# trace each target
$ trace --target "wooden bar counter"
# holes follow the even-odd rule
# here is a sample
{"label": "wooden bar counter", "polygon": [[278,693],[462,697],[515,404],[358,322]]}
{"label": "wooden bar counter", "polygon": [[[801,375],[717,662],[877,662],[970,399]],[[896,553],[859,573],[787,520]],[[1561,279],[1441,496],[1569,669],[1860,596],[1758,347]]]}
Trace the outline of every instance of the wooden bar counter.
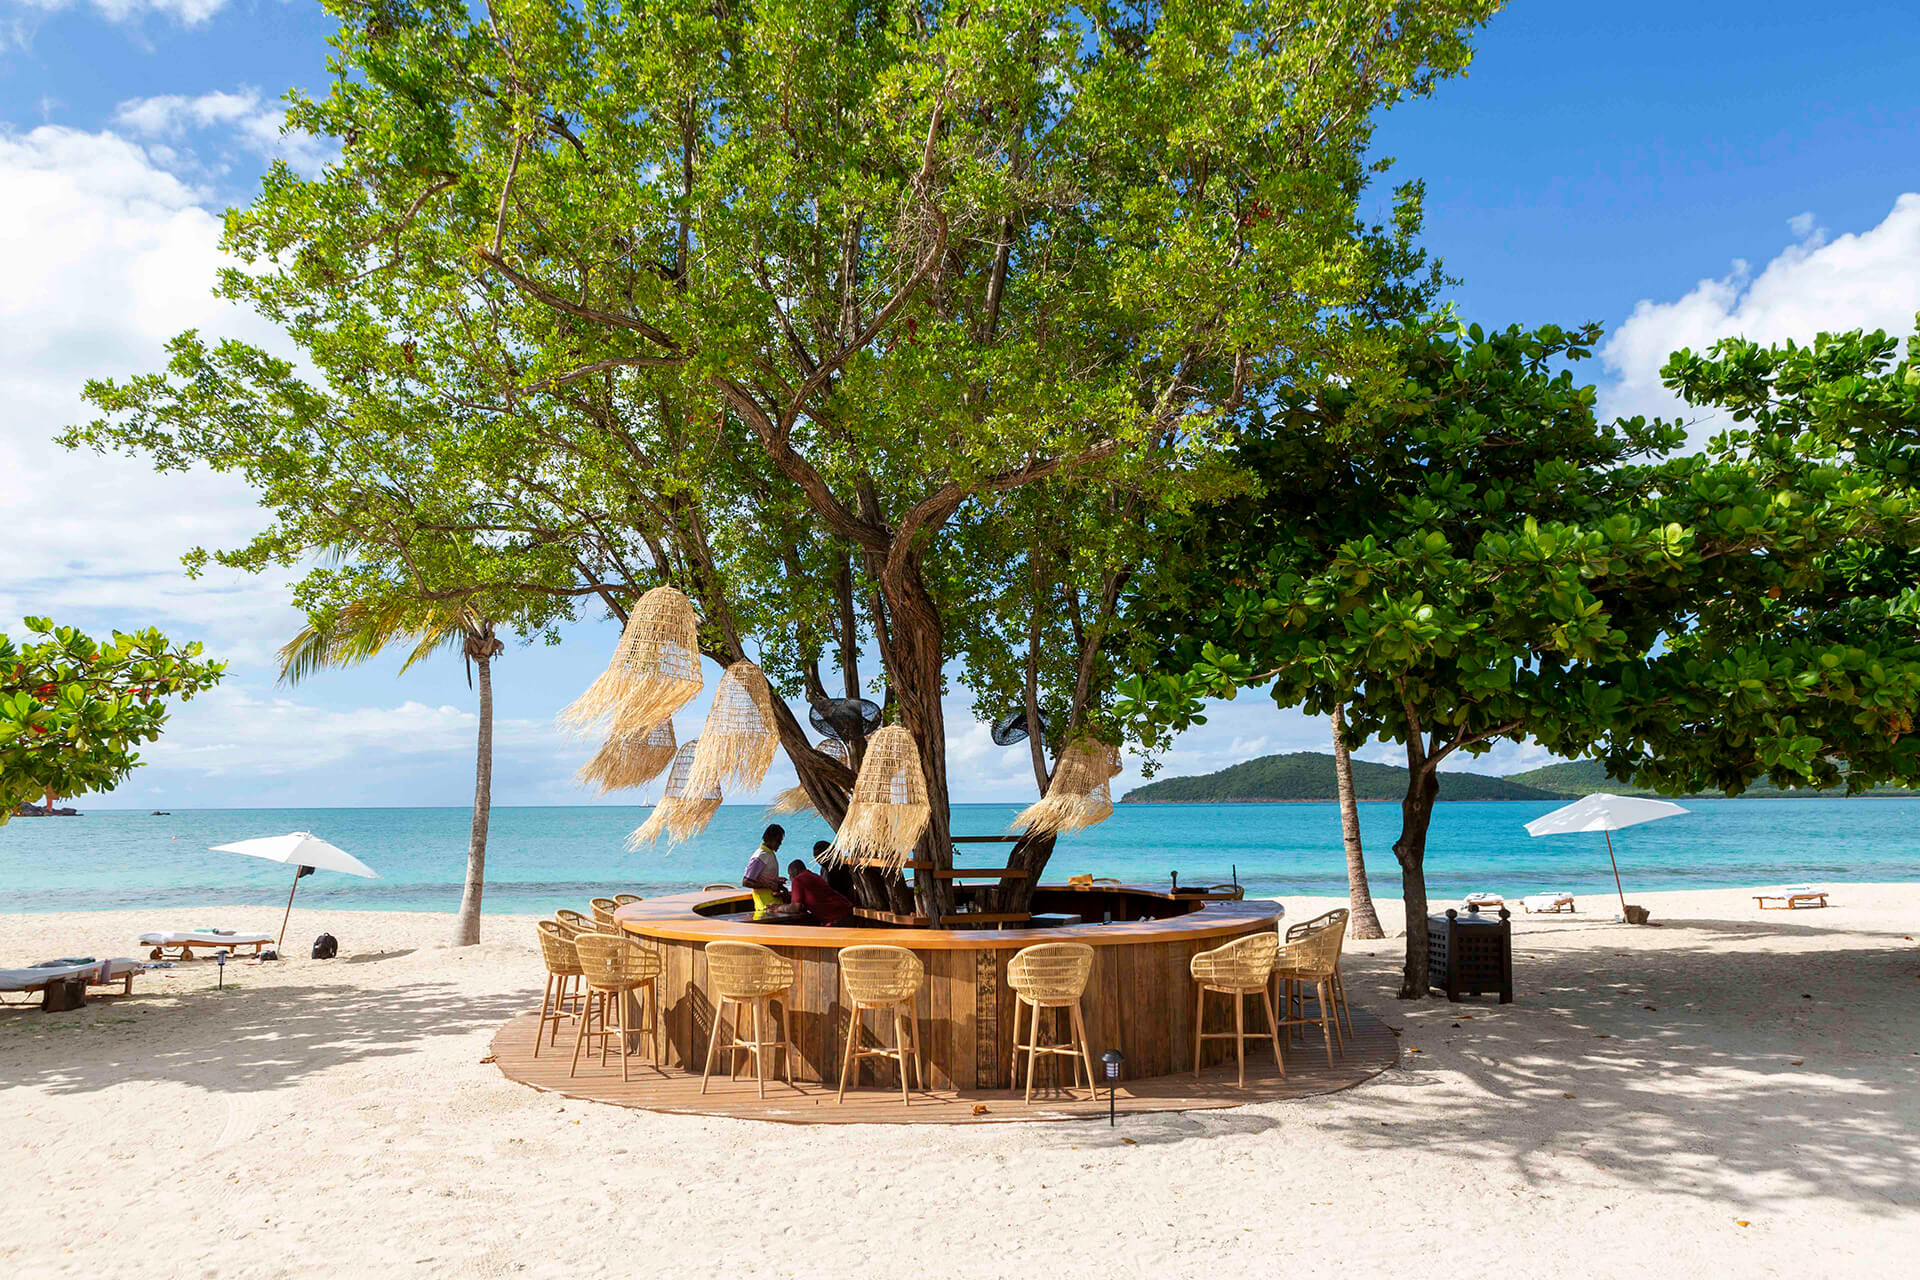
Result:
{"label": "wooden bar counter", "polygon": [[[938,1089],[1002,1088],[1009,1085],[1014,999],[1005,979],[1007,960],[1021,947],[1051,941],[1081,941],[1094,947],[1095,961],[1083,1002],[1092,1056],[1120,1048],[1129,1080],[1192,1069],[1194,990],[1188,967],[1192,956],[1238,937],[1275,928],[1284,908],[1271,901],[1224,901],[1136,886],[1052,886],[1036,890],[1035,913],[1081,916],[1088,924],[1019,929],[937,929],[869,926],[836,928],[752,923],[746,890],[675,895],[628,904],[615,912],[618,925],[661,953],[664,968],[660,981],[667,1063],[698,1072],[702,1067],[713,1019],[703,947],[711,941],[747,941],[768,946],[795,961],[797,975],[790,1015],[796,1080],[836,1082],[849,1018],[836,955],[843,946],[884,944],[915,951],[927,969],[915,1006],[929,1086]],[[1229,1002],[1215,1000],[1208,1011],[1208,1030],[1231,1027]],[[1054,1013],[1042,1023],[1050,1039],[1063,1036]],[[1225,1042],[1212,1042],[1208,1061],[1231,1049]]]}

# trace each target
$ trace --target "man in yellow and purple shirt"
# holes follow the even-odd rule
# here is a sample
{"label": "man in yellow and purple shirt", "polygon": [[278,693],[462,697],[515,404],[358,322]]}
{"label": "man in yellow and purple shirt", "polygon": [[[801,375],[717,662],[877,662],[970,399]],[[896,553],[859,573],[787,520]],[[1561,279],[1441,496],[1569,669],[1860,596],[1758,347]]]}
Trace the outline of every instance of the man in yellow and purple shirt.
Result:
{"label": "man in yellow and purple shirt", "polygon": [[741,883],[752,891],[756,920],[766,919],[773,908],[784,900],[786,884],[779,874],[778,851],[784,839],[784,828],[778,824],[771,824],[764,830],[762,842],[746,866]]}

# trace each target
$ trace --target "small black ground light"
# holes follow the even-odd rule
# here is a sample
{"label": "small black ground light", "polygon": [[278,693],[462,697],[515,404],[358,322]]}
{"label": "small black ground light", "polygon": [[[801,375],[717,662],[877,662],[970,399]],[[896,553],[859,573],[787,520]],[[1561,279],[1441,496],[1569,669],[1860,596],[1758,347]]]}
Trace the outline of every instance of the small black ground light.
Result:
{"label": "small black ground light", "polygon": [[1110,1113],[1110,1128],[1115,1124],[1116,1103],[1115,1099],[1117,1084],[1124,1061],[1124,1056],[1118,1049],[1109,1049],[1102,1056],[1106,1077],[1109,1087]]}
{"label": "small black ground light", "polygon": [[218,977],[217,990],[224,990],[224,970],[230,954],[227,949],[223,948],[216,951],[215,959],[216,959]]}

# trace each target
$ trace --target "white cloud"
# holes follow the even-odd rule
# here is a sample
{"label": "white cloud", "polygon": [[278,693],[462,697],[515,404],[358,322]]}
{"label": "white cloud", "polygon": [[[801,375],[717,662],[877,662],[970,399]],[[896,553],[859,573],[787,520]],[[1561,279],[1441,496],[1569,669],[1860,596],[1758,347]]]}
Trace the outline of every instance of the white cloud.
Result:
{"label": "white cloud", "polygon": [[[284,109],[277,103],[263,101],[258,90],[244,85],[235,92],[215,91],[196,96],[162,95],[124,101],[116,107],[115,124],[143,137],[177,143],[196,135],[211,135],[217,144],[228,140],[255,156],[284,159],[301,173],[316,174],[335,154],[334,147],[298,130],[284,131]],[[176,167],[191,163],[191,153],[180,153],[169,147],[167,164]]]}
{"label": "white cloud", "polygon": [[145,460],[72,453],[52,443],[57,431],[88,416],[79,392],[87,378],[150,371],[162,365],[164,340],[189,327],[272,342],[272,331],[210,295],[218,265],[219,220],[182,181],[155,164],[141,148],[116,135],[45,126],[24,134],[0,134],[0,242],[11,245],[8,288],[0,291],[0,379],[9,399],[0,427],[0,628],[25,614],[50,614],[89,628],[180,624],[226,654],[247,657],[288,632],[289,611],[276,584],[216,570],[197,583],[184,579],[179,557],[195,545],[228,546],[242,542],[264,523],[253,492],[235,478],[200,472],[159,476]]}
{"label": "white cloud", "polygon": [[1920,302],[1920,192],[1900,195],[1885,219],[1871,229],[1830,239],[1809,212],[1788,220],[1796,240],[1756,274],[1745,261],[1735,261],[1726,277],[1702,280],[1675,301],[1642,300],[1606,342],[1600,354],[1611,381],[1602,387],[1601,409],[1610,416],[1646,415],[1694,420],[1693,439],[1700,442],[1723,424],[1682,404],[1660,385],[1660,370],[1672,352],[1686,346],[1698,353],[1724,337],[1743,337],[1761,342],[1810,341],[1820,332],[1879,328],[1898,335],[1911,334]]}
{"label": "white cloud", "polygon": [[[150,15],[168,18],[183,25],[192,26],[205,22],[225,7],[227,0],[90,0],[89,7],[111,22],[132,23]],[[21,7],[46,12],[55,12],[74,7],[74,0],[17,0]]]}

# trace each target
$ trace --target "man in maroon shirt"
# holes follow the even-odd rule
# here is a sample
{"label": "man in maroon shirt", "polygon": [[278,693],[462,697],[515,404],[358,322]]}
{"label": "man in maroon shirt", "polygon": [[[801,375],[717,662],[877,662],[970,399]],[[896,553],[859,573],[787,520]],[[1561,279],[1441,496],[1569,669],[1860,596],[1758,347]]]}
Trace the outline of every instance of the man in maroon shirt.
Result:
{"label": "man in maroon shirt", "polygon": [[846,925],[853,917],[853,905],[847,898],[833,889],[825,878],[808,869],[802,861],[796,859],[789,865],[789,900],[793,906],[803,908],[812,923],[827,926]]}

